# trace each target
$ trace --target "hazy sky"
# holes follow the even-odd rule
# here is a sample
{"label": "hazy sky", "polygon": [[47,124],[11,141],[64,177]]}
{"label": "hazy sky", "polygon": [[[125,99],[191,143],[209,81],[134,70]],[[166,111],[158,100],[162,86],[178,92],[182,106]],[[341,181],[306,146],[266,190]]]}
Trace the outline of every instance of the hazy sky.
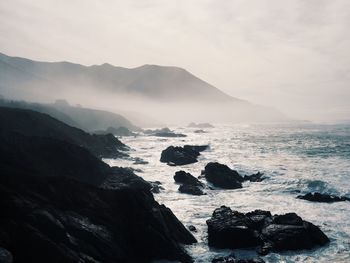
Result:
{"label": "hazy sky", "polygon": [[0,0],[0,52],[10,55],[27,57],[38,60],[50,61],[65,60],[89,65],[107,62],[118,66],[135,67],[144,64],[172,65],[182,67],[231,95],[260,104],[273,106],[294,117],[317,120],[324,119],[350,119],[350,0],[344,0],[167,0],[127,0],[123,1],[111,0]]}

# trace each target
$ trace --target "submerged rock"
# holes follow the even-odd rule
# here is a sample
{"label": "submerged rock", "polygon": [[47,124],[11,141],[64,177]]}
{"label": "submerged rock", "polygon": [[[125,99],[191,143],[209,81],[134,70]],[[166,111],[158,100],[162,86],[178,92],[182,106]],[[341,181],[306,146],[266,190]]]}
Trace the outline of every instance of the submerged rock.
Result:
{"label": "submerged rock", "polygon": [[350,201],[350,198],[343,196],[338,196],[326,194],[322,194],[317,192],[313,193],[308,193],[304,195],[301,195],[297,196],[297,198],[302,199],[313,202],[323,202],[328,203],[346,201]]}
{"label": "submerged rock", "polygon": [[193,225],[189,225],[188,228],[191,232],[197,232],[197,230],[195,226]]}
{"label": "submerged rock", "polygon": [[205,195],[205,194],[202,189],[201,187],[193,185],[189,185],[183,184],[182,186],[181,184],[178,190],[182,193],[194,195]]}
{"label": "submerged rock", "polygon": [[236,211],[232,211],[229,207],[223,206],[215,210],[211,218],[207,220],[208,230],[208,242],[210,246],[221,248],[240,248],[259,247],[259,253],[266,254],[272,251],[279,251],[303,249],[310,249],[314,247],[327,244],[329,241],[328,237],[316,226],[309,222],[302,220],[299,216],[294,213],[290,213],[283,215],[278,215],[272,216],[269,211],[257,210],[245,214]]}
{"label": "submerged rock", "polygon": [[184,165],[194,163],[198,161],[197,158],[200,154],[198,151],[188,148],[180,147],[169,146],[168,148],[162,151],[160,161],[166,163],[170,165]]}
{"label": "submerged rock", "polygon": [[262,258],[244,259],[237,259],[233,252],[230,254],[226,256],[222,256],[216,257],[212,260],[212,263],[264,263],[264,260],[260,259]]}
{"label": "submerged rock", "polygon": [[262,177],[264,174],[260,172],[257,172],[257,173],[250,175],[248,175],[244,176],[244,181],[256,182],[260,182],[264,180],[265,178]]}
{"label": "submerged rock", "polygon": [[217,162],[212,162],[207,164],[205,168],[204,173],[206,180],[212,184],[213,186],[226,189],[233,189],[242,188],[242,183],[244,180],[242,176],[240,176],[238,172],[229,168],[229,167],[223,164],[221,164]]}

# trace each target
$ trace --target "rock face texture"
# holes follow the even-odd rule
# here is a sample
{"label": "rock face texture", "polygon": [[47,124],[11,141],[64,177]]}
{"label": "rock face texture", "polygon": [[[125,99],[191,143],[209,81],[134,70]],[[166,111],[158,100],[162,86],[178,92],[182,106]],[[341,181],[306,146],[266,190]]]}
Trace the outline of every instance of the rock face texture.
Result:
{"label": "rock face texture", "polygon": [[156,259],[178,260],[182,262],[191,262],[191,258],[184,252],[179,243],[190,244],[196,241],[183,225],[176,219],[171,210],[157,203],[149,192],[132,189],[107,190],[98,188],[63,177],[19,176],[12,176],[1,175],[0,180],[0,207],[2,212],[0,216],[0,245],[11,252],[16,262],[146,262]]}
{"label": "rock face texture", "polygon": [[115,158],[125,156],[126,154],[119,151],[127,149],[127,147],[111,134],[101,135],[92,135],[77,128],[72,127],[49,116],[49,115],[30,110],[12,108],[0,107],[0,118],[1,130],[6,131],[15,132],[27,136],[31,136],[55,139],[63,141],[80,146],[88,150],[97,157],[102,158]]}
{"label": "rock face texture", "polygon": [[216,162],[211,162],[206,165],[204,172],[205,177],[208,182],[212,183],[213,186],[225,189],[233,189],[242,188],[242,183],[245,179],[236,171],[231,169],[227,166]]}
{"label": "rock face texture", "polygon": [[207,220],[208,230],[208,240],[209,246],[220,248],[240,248],[259,247],[259,254],[266,254],[272,251],[280,251],[304,249],[312,249],[313,247],[325,245],[329,242],[328,237],[316,226],[309,222],[302,220],[299,216],[294,213],[290,213],[283,215],[274,215],[273,217],[269,211],[256,210],[245,214],[236,211],[232,211],[229,207],[223,206],[215,210],[211,218]]}
{"label": "rock face texture", "polygon": [[175,182],[179,183],[180,184],[179,191],[183,193],[195,195],[204,195],[203,189],[204,185],[196,178],[189,173],[187,173],[184,171],[177,171],[175,174],[174,178]]}
{"label": "rock face texture", "polygon": [[166,149],[162,151],[160,161],[166,163],[170,165],[184,165],[198,162],[197,157],[201,154],[199,153],[207,148],[207,146],[194,146],[186,145],[183,147],[178,147],[170,146]]}
{"label": "rock face texture", "polygon": [[350,198],[349,198],[345,196],[337,196],[326,194],[322,194],[317,192],[315,193],[308,193],[304,195],[300,195],[296,198],[302,199],[313,202],[322,202],[329,203],[345,201],[350,201]]}
{"label": "rock face texture", "polygon": [[[22,109],[18,113],[11,111],[11,127],[17,127],[18,130],[0,126],[0,245],[0,256],[10,262],[35,262],[148,262],[159,259],[176,260],[182,262],[193,262],[180,245],[193,243],[197,241],[169,209],[155,201],[151,192],[152,185],[136,175],[129,169],[117,167],[110,167],[93,154],[90,150],[62,138],[61,123],[53,119],[51,121],[60,126],[43,129],[36,126],[36,118],[31,122],[23,120]],[[21,134],[22,121],[26,124],[22,127],[33,127],[35,135]],[[0,122],[6,125],[4,114],[0,114]],[[28,118],[37,117],[35,113],[29,112]],[[52,131],[50,135],[38,131]],[[66,136],[71,139],[71,132]]]}

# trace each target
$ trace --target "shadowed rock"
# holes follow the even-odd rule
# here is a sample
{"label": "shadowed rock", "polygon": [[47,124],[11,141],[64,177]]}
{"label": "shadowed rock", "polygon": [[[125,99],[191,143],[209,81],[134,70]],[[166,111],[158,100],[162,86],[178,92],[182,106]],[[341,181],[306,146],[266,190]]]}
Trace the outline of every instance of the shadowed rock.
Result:
{"label": "shadowed rock", "polygon": [[223,206],[215,210],[211,218],[207,220],[208,230],[208,242],[210,246],[221,248],[240,248],[259,247],[259,253],[266,254],[272,251],[280,251],[304,249],[311,249],[314,247],[327,244],[329,241],[328,237],[316,226],[309,222],[302,220],[299,216],[294,213],[290,213],[283,215],[278,215],[272,216],[269,211],[256,210],[246,214],[231,210],[229,207]]}
{"label": "shadowed rock", "polygon": [[315,193],[308,193],[304,195],[301,195],[297,196],[297,198],[302,199],[313,202],[323,202],[328,203],[346,201],[350,201],[350,198],[343,196],[338,196],[326,194],[322,194],[317,192]]}
{"label": "shadowed rock", "polygon": [[120,152],[120,150],[126,150],[127,146],[122,143],[111,134],[103,135],[92,135],[81,130],[70,126],[53,118],[48,115],[30,110],[0,107],[0,118],[1,130],[9,132],[16,132],[23,135],[50,138],[68,142],[82,147],[88,150],[97,157],[104,158],[114,158],[126,156],[125,153]]}
{"label": "shadowed rock", "polygon": [[181,184],[180,188],[179,186],[179,191],[183,193],[195,195],[204,195],[203,189],[202,189],[204,185],[196,178],[189,173],[187,173],[183,171],[177,171],[175,174],[174,179],[176,182]]}
{"label": "shadowed rock", "polygon": [[215,162],[211,162],[206,165],[204,172],[206,180],[212,184],[213,184],[213,186],[222,188],[227,189],[233,189],[242,188],[242,183],[244,180],[242,176],[240,176],[238,172],[229,168],[228,166]]}
{"label": "shadowed rock", "polygon": [[160,161],[166,163],[170,165],[184,165],[194,163],[198,161],[197,158],[200,154],[199,152],[188,148],[186,149],[182,147],[178,147],[170,146],[168,148],[162,151]]}

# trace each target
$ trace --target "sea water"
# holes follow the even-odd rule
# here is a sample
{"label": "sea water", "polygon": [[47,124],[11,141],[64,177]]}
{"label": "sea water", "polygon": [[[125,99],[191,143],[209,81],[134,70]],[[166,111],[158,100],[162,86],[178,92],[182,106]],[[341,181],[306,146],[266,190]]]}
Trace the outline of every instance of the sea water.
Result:
{"label": "sea water", "polygon": [[[212,258],[219,255],[226,255],[232,251],[208,248],[206,220],[210,218],[215,208],[225,205],[241,212],[247,212],[257,209],[269,210],[273,214],[281,214],[289,212],[295,212],[304,219],[318,225],[331,240],[329,245],[311,250],[306,250],[275,253],[262,257],[266,262],[350,262],[350,202],[326,203],[317,203],[296,199],[296,195],[314,192],[350,196],[350,125],[317,125],[313,124],[259,125],[217,125],[213,128],[205,129],[205,133],[195,133],[193,128],[173,127],[174,131],[188,135],[183,138],[162,138],[144,135],[133,137],[124,137],[120,139],[131,148],[129,159],[104,160],[111,165],[129,167],[142,170],[136,174],[150,181],[160,181],[164,190],[154,196],[157,201],[169,207],[185,226],[193,225],[198,229],[194,234],[199,243],[184,247],[196,262],[211,262]],[[176,171],[185,170],[198,178],[207,163],[214,161],[222,163],[237,171],[242,175],[249,175],[258,171],[263,172],[266,179],[262,182],[245,182],[242,189],[232,190],[212,190],[206,189],[207,195],[201,196],[194,196],[178,192],[178,187],[173,178]],[[182,146],[186,144],[197,145],[209,144],[209,149],[201,153],[197,163],[181,166],[169,166],[159,161],[162,150],[170,146]],[[256,256],[255,250],[232,250],[238,257],[247,258]],[[138,165],[132,162],[136,156],[148,162],[148,164]]]}

